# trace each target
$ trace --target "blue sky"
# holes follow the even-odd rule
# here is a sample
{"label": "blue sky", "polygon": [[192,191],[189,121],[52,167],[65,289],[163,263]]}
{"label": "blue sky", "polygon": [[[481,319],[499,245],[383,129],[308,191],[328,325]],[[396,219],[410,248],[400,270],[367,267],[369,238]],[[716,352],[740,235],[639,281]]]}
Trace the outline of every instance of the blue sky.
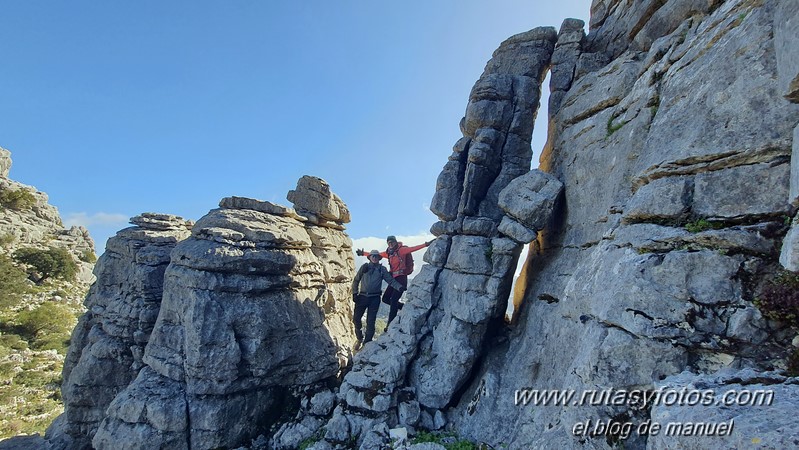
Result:
{"label": "blue sky", "polygon": [[[82,224],[88,227],[101,254],[108,237],[127,225],[127,218],[146,211],[176,214],[195,221],[217,206],[220,198],[236,195],[289,204],[285,197],[303,174],[325,178],[351,209],[353,220],[347,231],[356,241],[391,234],[423,237],[436,218],[428,209],[437,177],[460,134],[458,123],[464,113],[470,89],[499,43],[511,35],[544,25],[559,26],[565,17],[588,19],[590,0],[543,2],[507,0],[485,1],[154,1],[54,2],[18,0],[0,4],[0,62],[0,146],[12,151],[11,178],[47,193],[67,224]],[[543,106],[532,147],[538,153],[546,138]]]}

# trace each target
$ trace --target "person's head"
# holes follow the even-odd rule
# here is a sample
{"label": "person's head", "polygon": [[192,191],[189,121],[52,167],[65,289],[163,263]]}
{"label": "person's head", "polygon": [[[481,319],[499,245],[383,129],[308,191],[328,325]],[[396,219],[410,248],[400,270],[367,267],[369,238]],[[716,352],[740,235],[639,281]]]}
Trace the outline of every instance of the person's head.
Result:
{"label": "person's head", "polygon": [[377,250],[371,250],[368,256],[368,260],[373,263],[379,263],[380,259],[382,258],[379,251]]}
{"label": "person's head", "polygon": [[388,247],[392,249],[396,247],[398,245],[396,237],[392,235],[389,235],[386,240]]}

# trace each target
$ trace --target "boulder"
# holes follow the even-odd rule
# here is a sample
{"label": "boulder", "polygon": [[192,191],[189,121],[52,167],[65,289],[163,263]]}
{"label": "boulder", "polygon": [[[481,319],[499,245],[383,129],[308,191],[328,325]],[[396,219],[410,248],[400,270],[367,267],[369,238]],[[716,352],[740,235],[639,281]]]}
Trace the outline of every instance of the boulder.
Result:
{"label": "boulder", "polygon": [[[85,301],[87,312],[82,316],[73,332],[63,371],[62,395],[64,404],[64,423],[59,430],[74,440],[74,445],[88,445],[105,415],[105,411],[115,396],[133,380],[143,365],[142,357],[160,311],[165,271],[170,260],[170,253],[178,242],[189,237],[191,223],[177,216],[151,213],[144,213],[131,219],[136,226],[122,230],[108,241],[105,252],[98,260],[94,270],[97,280],[90,289]],[[47,432],[53,436],[55,430]]]}

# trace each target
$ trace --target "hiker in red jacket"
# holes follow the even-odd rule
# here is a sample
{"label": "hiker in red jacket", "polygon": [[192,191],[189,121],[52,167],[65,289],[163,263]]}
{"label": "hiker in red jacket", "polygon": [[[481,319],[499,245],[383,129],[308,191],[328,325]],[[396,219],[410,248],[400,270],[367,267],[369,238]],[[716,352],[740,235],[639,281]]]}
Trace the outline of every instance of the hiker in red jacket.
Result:
{"label": "hiker in red jacket", "polygon": [[[385,252],[381,252],[380,256],[388,259],[389,265],[389,270],[394,279],[398,281],[406,290],[408,277],[413,271],[413,260],[411,253],[426,247],[430,245],[431,241],[412,247],[408,247],[397,241],[396,237],[392,235],[386,238],[388,247]],[[403,291],[395,289],[389,285],[383,295],[382,302],[390,305],[388,320],[389,325],[396,315],[398,310],[402,308],[403,304],[399,301]],[[363,256],[364,252],[359,249],[356,254]]]}

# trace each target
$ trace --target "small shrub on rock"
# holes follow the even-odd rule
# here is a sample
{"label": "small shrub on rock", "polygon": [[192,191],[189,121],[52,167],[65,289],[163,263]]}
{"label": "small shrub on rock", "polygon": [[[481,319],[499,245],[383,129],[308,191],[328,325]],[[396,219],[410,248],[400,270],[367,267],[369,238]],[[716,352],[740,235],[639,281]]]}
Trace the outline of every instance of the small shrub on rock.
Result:
{"label": "small shrub on rock", "polygon": [[769,279],[764,282],[755,300],[755,304],[761,311],[764,316],[770,319],[783,322],[795,328],[799,328],[799,274],[784,270],[776,273]]}
{"label": "small shrub on rock", "polygon": [[0,191],[0,205],[6,208],[20,211],[30,209],[36,204],[36,198],[28,189],[8,189]]}
{"label": "small shrub on rock", "polygon": [[699,219],[685,225],[686,230],[692,233],[696,233],[709,230],[718,229],[722,228],[723,226],[721,223],[711,222],[705,219]]}
{"label": "small shrub on rock", "polygon": [[97,258],[94,252],[88,249],[81,253],[79,257],[80,260],[84,262],[92,264],[96,262]]}

